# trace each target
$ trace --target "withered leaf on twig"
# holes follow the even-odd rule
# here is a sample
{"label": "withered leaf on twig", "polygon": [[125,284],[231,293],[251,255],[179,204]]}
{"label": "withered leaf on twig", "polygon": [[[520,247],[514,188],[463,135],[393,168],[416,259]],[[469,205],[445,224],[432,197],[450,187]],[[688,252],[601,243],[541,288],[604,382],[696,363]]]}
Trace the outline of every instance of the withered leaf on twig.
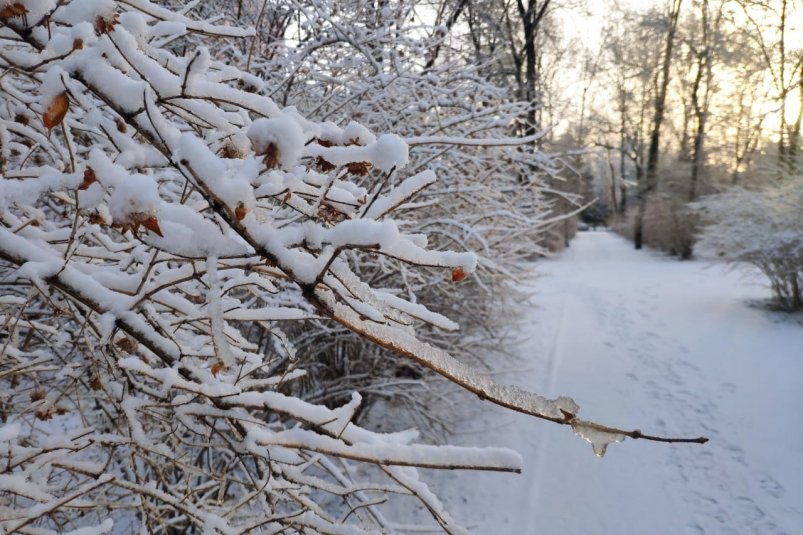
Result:
{"label": "withered leaf on twig", "polygon": [[84,190],[88,189],[91,185],[97,181],[97,178],[95,174],[93,168],[87,167],[84,172],[83,176],[83,180],[78,189],[80,190]]}
{"label": "withered leaf on twig", "polygon": [[136,340],[130,337],[126,336],[118,340],[115,344],[117,348],[126,353],[132,353],[136,351],[138,347],[138,344]]}
{"label": "withered leaf on twig", "polygon": [[244,203],[241,202],[236,206],[235,211],[235,216],[238,222],[243,220],[246,216],[248,212],[247,208]]}
{"label": "withered leaf on twig", "polygon": [[63,91],[54,97],[54,98],[43,113],[43,125],[50,130],[63,122],[69,107],[69,99],[66,91]]}
{"label": "withered leaf on twig", "polygon": [[140,222],[146,229],[156,234],[161,237],[163,237],[157,218],[154,216],[150,216]]}
{"label": "withered leaf on twig", "polygon": [[145,213],[131,213],[123,220],[115,220],[111,227],[118,228],[123,232],[125,232],[131,228],[134,232],[138,231],[140,226],[144,226],[148,230],[156,234],[161,237],[163,236],[156,216]]}
{"label": "withered leaf on twig", "polygon": [[369,162],[362,161],[364,162],[354,162],[347,164],[347,168],[348,172],[354,175],[363,176],[367,174],[372,166],[373,165]]}
{"label": "withered leaf on twig", "polygon": [[22,16],[28,13],[27,7],[21,2],[15,2],[0,8],[0,20],[8,20],[17,17]]}
{"label": "withered leaf on twig", "polygon": [[95,24],[95,31],[97,35],[101,35],[109,33],[112,31],[118,22],[119,16],[118,12],[108,17],[104,17],[100,16],[96,17]]}

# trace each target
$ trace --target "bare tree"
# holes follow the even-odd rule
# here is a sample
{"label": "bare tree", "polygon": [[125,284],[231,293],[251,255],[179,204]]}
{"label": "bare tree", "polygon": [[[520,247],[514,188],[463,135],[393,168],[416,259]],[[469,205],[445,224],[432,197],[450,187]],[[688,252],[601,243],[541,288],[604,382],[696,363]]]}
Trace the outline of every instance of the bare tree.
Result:
{"label": "bare tree", "polygon": [[634,231],[634,244],[636,249],[641,249],[643,241],[643,224],[647,199],[657,186],[661,130],[664,121],[666,98],[669,85],[675,39],[681,7],[684,0],[670,0],[665,20],[665,43],[663,52],[661,69],[655,73],[654,87],[656,91],[644,180],[640,188],[641,198]]}

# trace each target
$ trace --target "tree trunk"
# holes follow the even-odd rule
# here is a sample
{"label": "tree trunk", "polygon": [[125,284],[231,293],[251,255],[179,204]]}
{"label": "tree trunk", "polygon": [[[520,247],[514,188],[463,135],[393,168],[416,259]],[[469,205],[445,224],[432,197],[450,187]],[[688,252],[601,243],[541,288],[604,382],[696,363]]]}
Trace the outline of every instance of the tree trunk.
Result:
{"label": "tree trunk", "polygon": [[537,98],[536,91],[538,72],[538,57],[536,47],[536,38],[540,22],[545,14],[551,0],[544,0],[539,8],[537,0],[529,0],[526,8],[522,0],[517,0],[517,6],[522,23],[524,42],[525,71],[524,82],[524,99],[529,105],[525,135],[529,136],[535,134],[538,128],[536,117],[536,106]]}
{"label": "tree trunk", "polygon": [[642,249],[643,233],[643,226],[646,200],[657,187],[657,171],[660,147],[660,135],[665,112],[665,105],[667,92],[670,79],[670,72],[674,42],[680,10],[683,0],[671,0],[662,69],[660,75],[655,102],[654,113],[646,167],[646,172],[641,190],[640,205],[635,225],[634,244],[636,249]]}
{"label": "tree trunk", "polygon": [[[700,176],[704,170],[705,164],[704,146],[707,123],[711,84],[713,75],[712,30],[709,26],[708,8],[709,4],[708,0],[703,0],[701,7],[701,20],[704,48],[698,56],[697,69],[692,96],[693,108],[697,126],[694,139],[689,195],[689,201],[693,202],[698,194],[698,185]],[[704,83],[705,89],[701,100],[700,96],[700,88]]]}

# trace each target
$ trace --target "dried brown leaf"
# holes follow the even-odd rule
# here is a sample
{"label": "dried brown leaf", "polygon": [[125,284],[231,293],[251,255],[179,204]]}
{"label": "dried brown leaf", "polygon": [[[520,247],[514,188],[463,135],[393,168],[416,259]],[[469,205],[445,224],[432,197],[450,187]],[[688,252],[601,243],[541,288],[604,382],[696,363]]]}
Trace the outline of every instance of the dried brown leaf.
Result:
{"label": "dried brown leaf", "polygon": [[270,143],[267,147],[264,154],[264,162],[267,168],[270,169],[279,168],[279,155],[280,155],[278,147],[274,143]]}
{"label": "dried brown leaf", "polygon": [[126,353],[134,353],[138,348],[138,342],[134,339],[130,337],[125,337],[118,340],[115,344],[117,348]]}
{"label": "dried brown leaf", "polygon": [[119,17],[118,13],[114,13],[114,14],[106,18],[98,16],[95,21],[95,31],[97,35],[101,35],[109,33],[112,31],[118,22]]}
{"label": "dried brown leaf", "polygon": [[97,181],[97,178],[95,174],[93,168],[87,167],[84,172],[83,179],[82,183],[79,186],[78,190],[84,190],[88,189],[91,185]]}
{"label": "dried brown leaf", "polygon": [[347,165],[348,172],[354,175],[363,176],[367,174],[372,166],[372,164],[368,162],[352,162]]}
{"label": "dried brown leaf", "polygon": [[453,282],[460,282],[466,278],[466,274],[464,270],[460,267],[456,267],[451,270],[451,277]]}
{"label": "dried brown leaf", "polygon": [[0,20],[9,20],[9,19],[22,16],[28,13],[27,7],[21,2],[15,2],[0,8]]}
{"label": "dried brown leaf", "polygon": [[156,234],[161,237],[163,237],[157,218],[154,216],[150,216],[138,222],[148,230]]}
{"label": "dried brown leaf", "polygon": [[102,389],[102,384],[99,376],[97,375],[93,375],[89,382],[89,384],[90,388],[94,391],[98,391]]}
{"label": "dried brown leaf", "polygon": [[43,123],[46,128],[50,129],[62,123],[69,108],[69,99],[66,91],[65,91],[58,94],[48,106],[43,115]]}
{"label": "dried brown leaf", "polygon": [[337,167],[335,165],[329,162],[322,157],[317,157],[316,161],[316,165],[318,169],[322,172],[326,173],[332,171]]}
{"label": "dried brown leaf", "polygon": [[246,216],[248,212],[247,208],[244,203],[240,202],[235,209],[234,213],[236,218],[238,222],[242,221]]}

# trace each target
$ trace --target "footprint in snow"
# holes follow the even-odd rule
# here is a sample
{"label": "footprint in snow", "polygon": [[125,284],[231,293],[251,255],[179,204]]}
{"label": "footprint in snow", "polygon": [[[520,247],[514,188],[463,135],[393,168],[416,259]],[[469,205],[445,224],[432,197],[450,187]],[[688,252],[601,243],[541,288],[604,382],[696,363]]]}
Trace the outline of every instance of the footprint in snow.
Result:
{"label": "footprint in snow", "polygon": [[747,466],[744,456],[744,450],[738,446],[730,445],[726,445],[725,448],[730,454],[732,459],[738,463],[743,466]]}
{"label": "footprint in snow", "polygon": [[744,517],[744,519],[750,522],[758,521],[763,519],[766,517],[766,513],[751,499],[747,497],[740,497],[735,500],[739,507],[739,515]]}
{"label": "footprint in snow", "polygon": [[759,483],[762,489],[768,494],[774,498],[780,498],[784,496],[786,491],[780,483],[768,474],[763,474],[759,476]]}
{"label": "footprint in snow", "polygon": [[720,386],[722,390],[729,393],[733,393],[735,392],[737,388],[735,384],[728,382],[722,382]]}
{"label": "footprint in snow", "polygon": [[694,523],[688,525],[686,530],[687,534],[692,535],[703,535],[706,533],[703,527],[698,523],[694,522]]}
{"label": "footprint in snow", "polygon": [[[695,372],[699,372],[700,368],[696,365],[686,360],[680,359],[676,359],[673,364],[681,367],[686,368]],[[679,351],[688,355],[689,351],[687,347],[686,349],[685,346],[680,346]]]}

